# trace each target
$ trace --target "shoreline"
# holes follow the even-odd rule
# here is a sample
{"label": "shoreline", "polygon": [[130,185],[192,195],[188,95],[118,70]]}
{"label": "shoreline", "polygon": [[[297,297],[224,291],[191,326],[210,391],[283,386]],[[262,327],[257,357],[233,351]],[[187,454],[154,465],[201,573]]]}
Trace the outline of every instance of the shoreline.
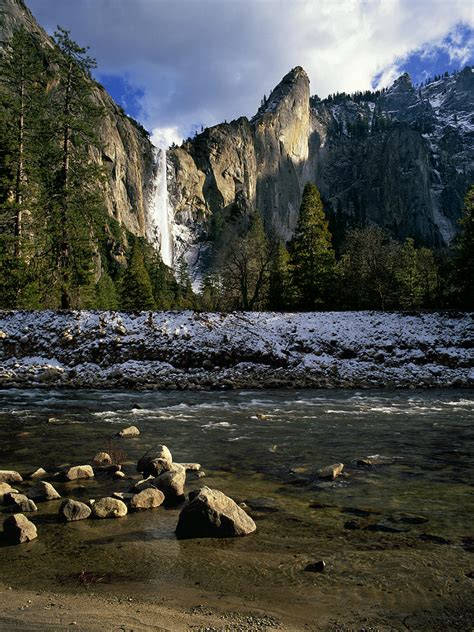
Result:
{"label": "shoreline", "polygon": [[0,388],[26,388],[47,387],[82,389],[183,390],[279,389],[464,388],[474,387],[473,313],[331,312],[289,313],[253,312],[244,313],[150,312],[129,313],[86,311],[55,312],[0,311]]}

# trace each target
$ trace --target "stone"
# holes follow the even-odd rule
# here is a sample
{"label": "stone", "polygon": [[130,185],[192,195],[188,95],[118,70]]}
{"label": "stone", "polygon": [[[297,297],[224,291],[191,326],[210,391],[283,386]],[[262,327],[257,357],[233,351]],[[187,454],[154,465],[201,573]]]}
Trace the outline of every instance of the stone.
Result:
{"label": "stone", "polygon": [[340,463],[336,463],[317,470],[317,474],[319,478],[331,479],[332,480],[336,479],[342,472],[344,468],[344,464]]}
{"label": "stone", "polygon": [[32,472],[29,476],[30,479],[41,479],[47,476],[48,474],[45,469],[41,468],[39,468]]}
{"label": "stone", "polygon": [[93,464],[99,466],[108,465],[112,464],[112,459],[110,455],[106,452],[100,452],[95,455],[93,460]]}
{"label": "stone", "polygon": [[132,486],[129,491],[133,493],[137,493],[145,489],[155,487],[153,483],[155,478],[154,476],[148,476],[147,478],[139,480],[133,485]]}
{"label": "stone", "polygon": [[122,501],[116,498],[110,497],[104,497],[94,503],[92,507],[92,515],[96,518],[104,519],[107,518],[117,518],[125,516],[128,512],[126,504]]}
{"label": "stone", "polygon": [[116,470],[118,471],[113,472],[113,477],[117,479],[123,479],[127,476],[126,475],[123,471],[119,470]]}
{"label": "stone", "polygon": [[9,543],[18,544],[28,542],[36,538],[37,536],[37,528],[28,518],[21,513],[18,513],[5,519],[3,523],[3,536]]}
{"label": "stone", "polygon": [[356,465],[363,466],[371,467],[379,465],[389,465],[393,463],[394,459],[390,457],[387,457],[379,455],[374,455],[365,457],[356,459]]}
{"label": "stone", "polygon": [[13,483],[22,482],[23,480],[22,476],[17,472],[12,470],[0,470],[0,483]]}
{"label": "stone", "polygon": [[[160,445],[155,448],[145,453],[139,460],[137,464],[137,471],[144,474],[145,477],[150,474],[145,474],[145,472],[155,468],[157,463],[161,465],[164,461],[170,465],[173,461],[171,451],[164,445]],[[153,474],[156,476],[159,474]]]}
{"label": "stone", "polygon": [[0,483],[0,501],[3,502],[4,498],[4,496],[10,493],[18,493],[18,490],[17,490],[13,488],[7,483]]}
{"label": "stone", "polygon": [[37,512],[37,507],[35,503],[24,494],[10,492],[4,495],[4,504],[8,505],[8,510],[15,513],[33,512]]}
{"label": "stone", "polygon": [[134,495],[130,500],[130,508],[136,511],[149,509],[159,507],[165,501],[165,496],[163,492],[157,489],[152,488],[148,488]]}
{"label": "stone", "polygon": [[177,465],[180,465],[184,467],[186,471],[189,471],[196,472],[201,470],[201,465],[198,463],[180,463]]}
{"label": "stone", "polygon": [[228,537],[248,535],[256,530],[255,521],[230,498],[218,490],[213,490],[206,486],[189,494],[189,501],[181,511],[176,529],[176,534],[179,539],[198,537]]}
{"label": "stone", "polygon": [[153,486],[160,490],[164,493],[167,503],[171,503],[182,499],[184,495],[184,488],[186,480],[186,471],[184,467],[178,464],[172,464],[170,470],[165,472],[157,477],[153,481]]}
{"label": "stone", "polygon": [[70,499],[62,501],[59,511],[59,515],[60,519],[68,522],[72,521],[76,521],[86,519],[91,515],[91,510],[89,506],[82,502]]}
{"label": "stone", "polygon": [[307,565],[304,570],[310,572],[316,572],[321,573],[325,571],[326,563],[322,560],[319,561],[314,563],[312,563]]}
{"label": "stone", "polygon": [[63,472],[64,479],[71,481],[81,479],[85,479],[94,477],[94,473],[93,468],[89,465],[81,465],[77,466],[74,466],[67,469]]}
{"label": "stone", "polygon": [[132,499],[136,494],[128,492],[119,492],[115,491],[117,492],[113,492],[112,496],[123,501],[128,501]]}
{"label": "stone", "polygon": [[139,430],[136,426],[130,426],[128,427],[123,429],[118,432],[116,436],[124,438],[129,437],[134,437],[140,435],[140,431]]}
{"label": "stone", "polygon": [[57,491],[50,483],[44,481],[40,481],[32,488],[27,491],[26,494],[30,499],[41,502],[55,500],[61,498],[60,494]]}

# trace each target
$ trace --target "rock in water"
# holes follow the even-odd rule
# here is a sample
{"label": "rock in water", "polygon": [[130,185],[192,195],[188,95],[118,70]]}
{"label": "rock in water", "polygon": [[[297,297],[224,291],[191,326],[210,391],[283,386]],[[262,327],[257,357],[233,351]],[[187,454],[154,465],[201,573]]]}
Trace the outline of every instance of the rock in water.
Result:
{"label": "rock in water", "polygon": [[317,572],[321,573],[325,571],[326,563],[322,560],[319,561],[314,563],[312,563],[307,565],[304,570],[310,572]]}
{"label": "rock in water", "polygon": [[8,483],[0,483],[0,502],[4,502],[4,496],[10,493],[18,493],[18,491],[17,490],[12,488]]}
{"label": "rock in water", "polygon": [[128,512],[127,507],[124,502],[118,499],[110,497],[105,497],[95,502],[92,507],[92,513],[95,518],[117,518],[125,516]]}
{"label": "rock in water", "polygon": [[30,541],[37,537],[37,528],[27,517],[20,513],[4,519],[3,528],[4,538],[9,542],[13,544],[18,544]]}
{"label": "rock in water", "polygon": [[165,472],[157,477],[152,482],[153,486],[160,490],[164,493],[167,503],[171,503],[176,502],[182,499],[184,495],[184,488],[186,480],[186,471],[183,466],[176,464],[172,464],[170,470]]}
{"label": "rock in water", "polygon": [[4,496],[4,503],[8,505],[8,510],[15,513],[32,512],[37,512],[37,507],[35,503],[25,495],[17,493],[9,493]]}
{"label": "rock in water", "polygon": [[98,466],[103,465],[108,465],[112,464],[112,459],[110,455],[108,453],[104,452],[100,452],[95,455],[95,456],[93,460],[93,464]]}
{"label": "rock in water", "polygon": [[94,477],[94,473],[93,468],[89,465],[81,465],[79,466],[74,466],[69,468],[65,470],[63,474],[66,479],[70,481],[80,479],[90,478]]}
{"label": "rock in water", "polygon": [[41,479],[47,476],[48,475],[45,469],[41,468],[38,468],[38,469],[31,473],[29,477],[31,479]]}
{"label": "rock in water", "polygon": [[130,508],[136,511],[150,509],[158,507],[164,502],[165,496],[163,492],[157,489],[152,488],[148,488],[136,494],[131,498],[130,503]]}
{"label": "rock in water", "polygon": [[181,510],[176,530],[176,534],[179,539],[198,537],[228,537],[248,535],[256,530],[256,526],[253,520],[230,498],[218,490],[213,490],[205,486],[189,495],[189,503]]}
{"label": "rock in water", "polygon": [[320,469],[317,472],[318,477],[333,480],[339,476],[342,472],[344,468],[344,464],[340,463],[336,463]]}
{"label": "rock in water", "polygon": [[117,434],[118,437],[132,437],[140,435],[140,433],[139,429],[135,426],[130,426],[119,431]]}
{"label": "rock in water", "polygon": [[91,509],[87,505],[81,502],[69,499],[64,500],[59,509],[59,516],[62,520],[69,521],[76,521],[86,519],[91,515]]}
{"label": "rock in water", "polygon": [[13,483],[22,482],[23,480],[22,476],[17,472],[16,471],[8,470],[0,470],[0,483]]}
{"label": "rock in water", "polygon": [[[160,445],[146,453],[140,458],[137,464],[137,471],[144,474],[144,477],[151,475],[157,476],[163,472],[168,470],[173,461],[171,451],[164,445]],[[157,467],[161,467],[165,468],[160,471],[156,471]]]}
{"label": "rock in water", "polygon": [[27,491],[26,495],[31,499],[38,502],[54,500],[61,498],[60,494],[57,491],[49,482],[41,481],[34,486],[34,487]]}

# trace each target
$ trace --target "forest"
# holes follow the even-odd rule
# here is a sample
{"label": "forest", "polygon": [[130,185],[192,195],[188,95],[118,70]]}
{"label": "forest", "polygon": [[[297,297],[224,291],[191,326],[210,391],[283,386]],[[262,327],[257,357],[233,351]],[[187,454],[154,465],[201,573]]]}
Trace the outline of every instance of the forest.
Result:
{"label": "forest", "polygon": [[135,310],[190,309],[212,311],[253,310],[297,311],[316,310],[365,310],[473,309],[474,291],[472,256],[474,245],[474,186],[467,193],[459,233],[450,249],[434,251],[408,238],[402,244],[377,225],[354,225],[336,240],[330,231],[330,210],[325,208],[316,185],[308,183],[304,190],[297,225],[291,242],[283,243],[267,231],[259,210],[210,219],[213,242],[213,258],[197,292],[193,289],[184,258],[174,272],[163,263],[155,246],[129,232],[107,213],[104,201],[104,172],[91,155],[101,149],[96,129],[103,112],[94,99],[92,73],[95,63],[86,50],[71,39],[69,32],[59,27],[54,36],[54,47],[46,51],[27,30],[17,30],[0,61],[0,309],[82,309]]}

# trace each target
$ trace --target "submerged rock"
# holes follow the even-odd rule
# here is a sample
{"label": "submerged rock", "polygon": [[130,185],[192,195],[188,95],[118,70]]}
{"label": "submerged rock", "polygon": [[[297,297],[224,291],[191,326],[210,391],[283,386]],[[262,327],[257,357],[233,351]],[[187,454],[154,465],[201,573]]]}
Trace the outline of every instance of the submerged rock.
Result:
{"label": "submerged rock", "polygon": [[130,500],[130,508],[136,511],[150,509],[158,507],[164,502],[165,496],[163,492],[157,489],[153,488],[148,488],[134,495]]}
{"label": "submerged rock", "polygon": [[228,537],[248,535],[256,530],[255,522],[230,498],[218,490],[213,490],[208,487],[204,487],[189,494],[189,502],[181,511],[176,529],[177,538],[210,537]]}
{"label": "submerged rock", "polygon": [[92,507],[92,513],[94,517],[103,519],[104,518],[117,518],[125,516],[128,512],[127,507],[123,501],[112,497],[104,497],[94,503]]}
{"label": "submerged rock", "polygon": [[60,494],[57,491],[49,482],[41,481],[34,486],[34,487],[27,491],[26,495],[31,499],[36,501],[43,502],[47,501],[54,500],[61,498]]}
{"label": "submerged rock", "polygon": [[13,483],[22,482],[23,480],[22,476],[17,472],[12,470],[0,470],[0,483]]}
{"label": "submerged rock", "polygon": [[12,544],[18,544],[30,541],[37,537],[37,528],[27,517],[20,513],[19,513],[5,519],[3,525],[3,534],[5,539]]}
{"label": "submerged rock", "polygon": [[319,561],[311,564],[307,565],[304,570],[310,572],[317,572],[321,573],[325,571],[326,563],[322,560]]}
{"label": "submerged rock", "polygon": [[139,429],[135,426],[130,426],[128,427],[123,429],[118,432],[116,436],[124,438],[128,437],[132,437],[140,435],[140,433]]}
{"label": "submerged rock", "polygon": [[63,473],[64,478],[70,481],[81,479],[91,478],[94,477],[94,473],[93,468],[89,465],[82,465],[78,466],[74,466],[67,469]]}
{"label": "submerged rock", "polygon": [[8,510],[12,512],[18,513],[29,512],[36,512],[37,508],[36,504],[24,494],[16,493],[10,493],[4,495],[4,503],[8,506]]}
{"label": "submerged rock", "polygon": [[344,463],[336,463],[317,470],[317,474],[319,478],[321,478],[333,480],[339,476],[342,472],[344,468]]}
{"label": "submerged rock", "polygon": [[69,521],[76,521],[86,519],[90,516],[91,510],[89,506],[82,502],[70,499],[66,499],[61,505],[59,509],[59,516],[62,520]]}

